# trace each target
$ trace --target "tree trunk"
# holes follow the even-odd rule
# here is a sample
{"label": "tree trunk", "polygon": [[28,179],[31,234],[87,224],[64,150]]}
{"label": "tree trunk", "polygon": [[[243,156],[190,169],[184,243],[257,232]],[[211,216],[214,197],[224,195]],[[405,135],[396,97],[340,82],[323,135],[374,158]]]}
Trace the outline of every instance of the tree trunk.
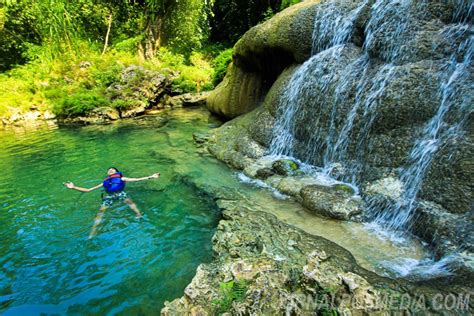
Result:
{"label": "tree trunk", "polygon": [[104,47],[102,53],[102,55],[104,55],[106,51],[108,46],[108,42],[111,28],[112,20],[112,12],[109,16],[108,21],[108,27],[105,39]]}
{"label": "tree trunk", "polygon": [[141,45],[141,49],[143,53],[145,58],[151,58],[155,56],[156,51],[160,48],[161,44],[161,31],[162,21],[161,17],[157,17],[149,19],[145,32],[145,38]]}

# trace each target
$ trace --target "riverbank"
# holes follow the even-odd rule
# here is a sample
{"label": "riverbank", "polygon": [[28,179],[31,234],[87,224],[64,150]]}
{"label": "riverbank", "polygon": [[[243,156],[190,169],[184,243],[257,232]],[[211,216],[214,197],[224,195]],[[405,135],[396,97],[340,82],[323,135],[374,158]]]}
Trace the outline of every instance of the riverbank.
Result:
{"label": "riverbank", "polygon": [[171,96],[165,94],[160,97],[160,102],[149,106],[140,105],[129,108],[125,111],[109,106],[105,106],[94,109],[85,115],[75,116],[70,117],[58,116],[48,110],[42,111],[34,108],[29,111],[23,113],[19,112],[13,114],[9,116],[0,117],[0,128],[4,128],[8,126],[22,126],[35,125],[44,123],[48,124],[71,125],[105,124],[122,119],[135,117],[145,115],[152,115],[157,113],[162,110],[166,109],[188,107],[199,107],[204,105],[208,96],[208,92],[202,92],[200,93],[188,93]]}

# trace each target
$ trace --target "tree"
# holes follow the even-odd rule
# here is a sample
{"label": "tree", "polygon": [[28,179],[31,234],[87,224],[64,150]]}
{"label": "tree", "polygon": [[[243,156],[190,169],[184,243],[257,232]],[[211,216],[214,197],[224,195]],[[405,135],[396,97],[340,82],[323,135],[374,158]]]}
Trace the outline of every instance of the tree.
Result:
{"label": "tree", "polygon": [[40,44],[40,39],[39,34],[35,31],[34,26],[36,18],[32,11],[28,6],[0,0],[0,71],[4,71],[9,69],[14,65],[24,63],[26,60],[24,54],[27,49],[29,44]]}

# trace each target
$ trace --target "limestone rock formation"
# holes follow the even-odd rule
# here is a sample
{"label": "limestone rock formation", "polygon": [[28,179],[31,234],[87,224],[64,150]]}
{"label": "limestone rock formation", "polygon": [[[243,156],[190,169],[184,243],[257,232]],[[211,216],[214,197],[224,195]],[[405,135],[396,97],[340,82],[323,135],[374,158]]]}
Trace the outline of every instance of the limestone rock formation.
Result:
{"label": "limestone rock formation", "polygon": [[[240,97],[216,99],[211,95],[208,106],[211,111],[231,118],[242,114],[211,134],[208,147],[212,154],[248,175],[278,185],[300,201],[305,200],[271,172],[272,167],[259,162],[267,154],[292,156],[305,163],[323,168],[328,174],[342,181],[351,181],[359,186],[363,197],[387,212],[387,219],[396,221],[398,212],[407,222],[396,223],[398,229],[410,229],[430,243],[433,233],[422,233],[423,219],[433,223],[441,223],[437,217],[464,218],[470,223],[469,215],[472,211],[474,174],[472,159],[474,152],[472,113],[474,78],[472,24],[472,10],[466,1],[406,1],[402,2],[384,1],[307,1],[250,30],[234,48],[234,59],[227,78],[215,92],[221,96],[234,94]],[[239,78],[262,78],[257,94],[247,95],[248,87],[233,79],[237,72]],[[372,184],[383,185],[386,178],[393,178],[398,185],[396,194],[387,194]],[[441,207],[441,212],[421,212],[423,200]],[[364,215],[366,219],[383,217],[377,209]],[[458,238],[444,234],[455,245],[461,247]],[[442,249],[450,248],[435,242]],[[293,33],[297,30],[302,34],[297,36]]]}
{"label": "limestone rock formation", "polygon": [[211,94],[207,102],[208,109],[217,114],[229,118],[233,118],[254,109],[261,101],[277,77],[286,67],[295,62],[301,63],[310,56],[311,48],[312,25],[314,21],[315,5],[320,2],[316,0],[309,0],[293,6],[277,14],[271,19],[258,26],[253,28],[244,35],[234,47],[234,61],[229,67],[226,76],[223,81]]}
{"label": "limestone rock formation", "polygon": [[[462,287],[440,285],[436,291],[420,284],[383,278],[360,267],[350,253],[336,244],[317,236],[310,235],[294,227],[283,223],[270,214],[249,207],[245,201],[235,198],[231,200],[218,200],[218,204],[223,210],[223,217],[213,238],[214,259],[211,263],[201,264],[197,269],[196,274],[192,281],[186,288],[182,297],[166,303],[160,315],[212,315],[228,313],[227,315],[311,315],[337,312],[341,314],[359,313],[364,314],[390,315],[391,312],[403,310],[409,313],[416,310],[422,313],[450,312],[442,310],[434,310],[430,304],[437,293],[446,293],[466,290]],[[402,296],[418,303],[400,307]],[[423,296],[423,301],[413,300],[417,296]]]}

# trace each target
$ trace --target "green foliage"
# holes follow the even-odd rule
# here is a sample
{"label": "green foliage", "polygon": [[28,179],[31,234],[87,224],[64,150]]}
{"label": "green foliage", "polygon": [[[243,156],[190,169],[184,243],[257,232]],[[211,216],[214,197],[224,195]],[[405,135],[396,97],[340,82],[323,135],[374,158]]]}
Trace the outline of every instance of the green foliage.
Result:
{"label": "green foliage", "polygon": [[[210,90],[221,81],[232,58],[232,50],[221,44],[210,44],[209,36],[212,25],[216,31],[236,37],[263,19],[266,11],[268,16],[296,0],[272,0],[268,2],[233,0],[145,0],[141,1],[121,0],[0,0],[0,71],[7,71],[0,74],[0,115],[7,115],[17,111],[26,111],[32,106],[42,109],[53,109],[59,115],[79,115],[104,104],[108,99],[113,107],[124,108],[132,106],[132,102],[120,100],[120,96],[105,95],[107,87],[120,81],[120,72],[129,65],[138,65],[167,74],[173,79],[174,92],[188,92]],[[155,41],[151,55],[147,53],[144,43]],[[107,50],[102,53],[110,26]],[[136,85],[142,84],[138,77]],[[218,15],[225,12],[226,18]]]}
{"label": "green foliage", "polygon": [[40,41],[39,35],[35,31],[34,27],[36,19],[34,12],[26,4],[22,3],[15,4],[11,3],[2,7],[0,2],[0,71],[8,70],[16,64],[24,63],[26,60],[23,54],[27,50],[27,45],[31,43],[38,44]]}
{"label": "green foliage", "polygon": [[[161,72],[173,78],[173,86],[176,92],[188,92],[209,90],[213,88],[212,77],[214,72],[212,56],[219,56],[219,46],[202,52],[194,52],[190,54],[189,58],[162,47],[155,58],[144,61],[134,54],[111,49],[104,56],[86,44],[78,42],[78,47],[82,47],[80,56],[73,52],[63,52],[60,56],[55,58],[49,54],[48,48],[31,44],[25,53],[30,62],[0,75],[0,115],[10,115],[18,110],[22,112],[28,111],[32,105],[43,110],[50,109],[60,116],[82,115],[97,107],[105,105],[123,109],[132,107],[147,100],[128,100],[133,91],[123,88],[120,95],[114,95],[114,89],[106,89],[111,85],[121,82],[121,74],[123,69],[131,65],[137,65],[147,69]],[[143,74],[136,70],[136,76],[127,83],[131,89],[138,88],[144,84]]]}
{"label": "green foliage", "polygon": [[100,90],[93,90],[89,91],[80,91],[68,96],[61,98],[59,102],[54,105],[53,109],[54,113],[61,115],[82,115],[87,113],[95,108],[108,105],[109,101],[102,94]]}
{"label": "green foliage", "polygon": [[192,50],[200,49],[204,40],[207,39],[209,31],[207,25],[206,6],[206,2],[201,0],[181,0],[176,2],[176,3],[167,15],[164,21],[164,26],[165,44],[173,48],[177,51],[188,55]]}
{"label": "green foliage", "polygon": [[318,315],[323,316],[338,316],[339,314],[337,310],[338,309],[323,309],[318,311]]}
{"label": "green foliage", "polygon": [[205,90],[209,90],[213,88],[211,80],[214,71],[208,57],[204,54],[199,52],[192,52],[187,60],[184,55],[172,52],[171,50],[162,47],[158,52],[156,60],[151,61],[147,64],[153,63],[153,69],[162,71],[171,70],[177,74],[173,81],[173,89],[177,92],[185,93],[188,92],[199,92]]}
{"label": "green foliage", "polygon": [[139,35],[134,37],[128,38],[114,44],[114,47],[117,51],[122,52],[131,53],[133,54],[137,52],[139,45],[139,44],[143,39],[143,35]]}
{"label": "green foliage", "polygon": [[231,48],[223,51],[213,60],[214,72],[212,78],[212,82],[215,87],[216,85],[222,81],[226,73],[228,65],[229,65],[232,60],[232,55],[233,51]]}
{"label": "green foliage", "polygon": [[302,1],[300,0],[282,0],[280,6],[280,10],[282,10],[293,5],[298,3]]}
{"label": "green foliage", "polygon": [[3,31],[5,25],[6,19],[6,8],[0,8],[0,31]]}
{"label": "green foliage", "polygon": [[247,281],[243,280],[239,281],[220,282],[220,298],[211,302],[215,305],[217,305],[217,313],[220,314],[230,311],[233,302],[235,301],[239,302],[244,300],[246,296],[248,285]]}
{"label": "green foliage", "polygon": [[130,100],[116,99],[109,105],[115,108],[122,109],[122,110],[131,108],[137,105],[142,101],[138,100]]}

